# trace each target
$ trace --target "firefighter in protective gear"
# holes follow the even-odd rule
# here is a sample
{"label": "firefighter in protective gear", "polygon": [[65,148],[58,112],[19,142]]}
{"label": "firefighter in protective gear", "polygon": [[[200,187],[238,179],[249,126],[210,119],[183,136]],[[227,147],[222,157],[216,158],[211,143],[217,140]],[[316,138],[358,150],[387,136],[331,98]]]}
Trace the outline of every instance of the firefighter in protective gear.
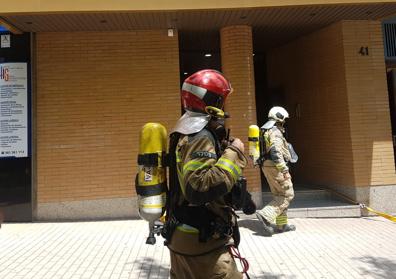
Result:
{"label": "firefighter in protective gear", "polygon": [[255,212],[257,217],[262,223],[264,228],[264,236],[270,236],[276,232],[280,232],[291,231],[296,229],[294,225],[289,225],[287,217],[287,209],[291,201],[294,197],[294,193],[293,186],[288,166],[288,162],[293,161],[292,156],[289,149],[289,145],[284,136],[285,129],[283,125],[289,116],[288,112],[282,107],[276,106],[270,109],[268,116],[268,120],[262,127],[263,134],[265,145],[265,150],[264,161],[262,165],[262,170],[266,178],[273,196],[272,201],[259,211]]}
{"label": "firefighter in protective gear", "polygon": [[188,77],[183,84],[181,94],[182,103],[185,113],[178,121],[171,135],[170,144],[169,203],[167,207],[167,220],[164,226],[163,235],[166,239],[166,244],[170,251],[171,267],[170,274],[171,278],[242,278],[242,273],[238,271],[236,264],[230,252],[231,246],[237,246],[239,242],[239,234],[234,210],[225,202],[225,197],[231,190],[247,163],[244,153],[244,145],[239,139],[235,139],[225,149],[221,148],[221,141],[225,134],[223,106],[226,98],[232,91],[230,83],[221,73],[214,70],[201,70]]}

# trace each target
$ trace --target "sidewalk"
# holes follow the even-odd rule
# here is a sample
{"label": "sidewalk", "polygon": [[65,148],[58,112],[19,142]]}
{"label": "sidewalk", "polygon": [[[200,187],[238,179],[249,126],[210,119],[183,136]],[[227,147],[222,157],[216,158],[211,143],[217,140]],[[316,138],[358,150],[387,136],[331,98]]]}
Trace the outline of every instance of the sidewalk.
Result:
{"label": "sidewalk", "polygon": [[[104,221],[96,222],[4,224],[0,230],[0,279],[33,278],[168,278],[169,266],[169,255],[160,237],[157,238],[157,244],[153,246],[144,244],[148,230],[146,222],[139,220],[129,221]],[[396,278],[396,224],[379,217],[373,218],[305,219],[291,219],[292,223],[297,226],[297,231],[276,235],[271,238],[262,237],[259,233],[261,227],[259,221],[248,219],[240,220],[242,240],[240,251],[250,262],[250,278]]]}

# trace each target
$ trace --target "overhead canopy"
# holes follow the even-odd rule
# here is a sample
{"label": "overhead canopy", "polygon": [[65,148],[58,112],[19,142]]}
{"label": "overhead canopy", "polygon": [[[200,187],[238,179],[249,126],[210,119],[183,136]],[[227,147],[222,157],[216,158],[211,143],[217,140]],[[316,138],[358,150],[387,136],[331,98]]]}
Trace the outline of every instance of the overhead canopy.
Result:
{"label": "overhead canopy", "polygon": [[2,1],[1,6],[2,13],[44,13],[48,12],[52,13],[77,12],[107,12],[111,11],[115,12],[144,11],[163,11],[186,10],[228,9],[247,8],[272,7],[279,7],[296,6],[330,4],[335,5],[345,4],[390,3],[394,1],[372,0],[281,0],[283,1],[275,0],[202,0],[198,1],[170,0],[165,1],[161,0],[148,0],[142,1],[120,0],[82,0],[78,1],[62,0],[19,0],[17,1]]}
{"label": "overhead canopy", "polygon": [[[5,22],[19,30],[26,32],[58,32],[91,31],[136,30],[161,29],[175,28],[182,33],[183,47],[189,49],[213,49],[218,36],[219,29],[225,26],[236,25],[251,25],[254,33],[254,49],[264,50],[284,43],[302,35],[306,34],[340,20],[351,20],[382,19],[396,14],[396,2],[388,3],[375,3],[324,5],[296,6],[269,7],[241,8],[237,9],[175,10],[149,11],[149,4],[146,11],[127,11],[123,10],[115,11],[111,9],[107,12],[69,12],[55,12],[63,7],[56,1],[13,1],[18,3],[25,2],[31,3],[18,13],[10,8],[2,7],[0,14],[0,21]],[[114,3],[110,1],[59,1],[65,5],[70,2],[78,8],[80,3],[98,2],[97,10],[103,10],[106,6],[99,3]],[[251,5],[270,1],[203,1],[207,2],[214,2],[218,4],[239,2]],[[164,2],[169,3],[177,2],[181,5],[182,1],[158,1],[157,9],[162,8]],[[157,1],[123,1],[129,2],[149,3]],[[291,2],[311,2],[309,1],[279,1],[283,4]],[[33,11],[43,10],[47,12],[26,12],[29,8]],[[366,2],[364,1],[347,1],[351,2]],[[317,3],[322,1],[310,1]],[[42,6],[37,6],[39,2]],[[122,1],[114,1],[118,3]],[[35,7],[32,3],[36,3]]]}

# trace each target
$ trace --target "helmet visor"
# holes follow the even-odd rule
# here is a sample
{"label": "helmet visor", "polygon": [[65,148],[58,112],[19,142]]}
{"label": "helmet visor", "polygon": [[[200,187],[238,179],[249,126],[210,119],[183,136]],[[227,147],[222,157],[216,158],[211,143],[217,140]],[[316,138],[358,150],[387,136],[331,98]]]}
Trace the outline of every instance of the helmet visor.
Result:
{"label": "helmet visor", "polygon": [[222,96],[210,91],[207,91],[203,98],[203,100],[206,105],[207,106],[211,106],[222,109],[224,104],[224,100],[223,96]]}

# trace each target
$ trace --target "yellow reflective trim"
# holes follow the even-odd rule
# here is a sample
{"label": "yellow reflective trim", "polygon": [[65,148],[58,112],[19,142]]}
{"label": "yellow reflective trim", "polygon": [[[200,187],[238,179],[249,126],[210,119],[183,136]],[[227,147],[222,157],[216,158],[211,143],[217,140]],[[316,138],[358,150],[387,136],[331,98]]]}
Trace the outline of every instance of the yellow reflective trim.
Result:
{"label": "yellow reflective trim", "polygon": [[240,167],[230,160],[224,158],[220,158],[218,162],[215,165],[227,171],[232,174],[232,175],[236,180],[240,176],[242,172],[240,168]]}
{"label": "yellow reflective trim", "polygon": [[209,166],[209,165],[203,162],[199,161],[192,160],[188,162],[183,166],[183,173],[184,175],[186,171],[194,171],[196,170],[205,168]]}
{"label": "yellow reflective trim", "polygon": [[185,196],[185,193],[183,185],[184,185],[184,177],[182,173],[181,172],[179,167],[177,167],[177,171],[179,183],[180,188],[184,196]]}
{"label": "yellow reflective trim", "polygon": [[284,225],[288,223],[288,219],[287,215],[279,215],[281,216],[277,216],[276,219],[276,224],[279,225]]}
{"label": "yellow reflective trim", "polygon": [[218,166],[218,167],[230,173],[235,180],[239,179],[238,178],[238,177],[234,172],[232,169],[227,166],[221,165],[220,164],[216,166]]}
{"label": "yellow reflective trim", "polygon": [[177,149],[176,152],[176,162],[179,162],[177,163],[181,162],[181,157],[179,152],[178,151]]}
{"label": "yellow reflective trim", "polygon": [[272,143],[270,139],[270,137],[267,133],[267,135],[264,135],[264,138],[266,146],[268,149],[272,146]]}
{"label": "yellow reflective trim", "polygon": [[275,165],[278,170],[282,170],[286,168],[286,163],[283,162]]}
{"label": "yellow reflective trim", "polygon": [[229,164],[235,169],[239,176],[240,175],[242,174],[242,171],[240,167],[232,161],[224,158],[224,159],[219,160],[222,161],[223,163],[223,161],[228,163]]}
{"label": "yellow reflective trim", "polygon": [[199,230],[195,228],[185,224],[184,224],[177,226],[177,228],[176,229],[185,233],[194,234],[198,234],[199,232]]}
{"label": "yellow reflective trim", "polygon": [[184,173],[186,169],[189,168],[195,169],[200,167],[200,166],[204,165],[204,163],[199,161],[191,160],[192,161],[188,161],[185,165],[184,163],[183,170]]}
{"label": "yellow reflective trim", "polygon": [[152,204],[141,204],[140,206],[143,208],[161,208],[165,206],[161,204],[150,205]]}

